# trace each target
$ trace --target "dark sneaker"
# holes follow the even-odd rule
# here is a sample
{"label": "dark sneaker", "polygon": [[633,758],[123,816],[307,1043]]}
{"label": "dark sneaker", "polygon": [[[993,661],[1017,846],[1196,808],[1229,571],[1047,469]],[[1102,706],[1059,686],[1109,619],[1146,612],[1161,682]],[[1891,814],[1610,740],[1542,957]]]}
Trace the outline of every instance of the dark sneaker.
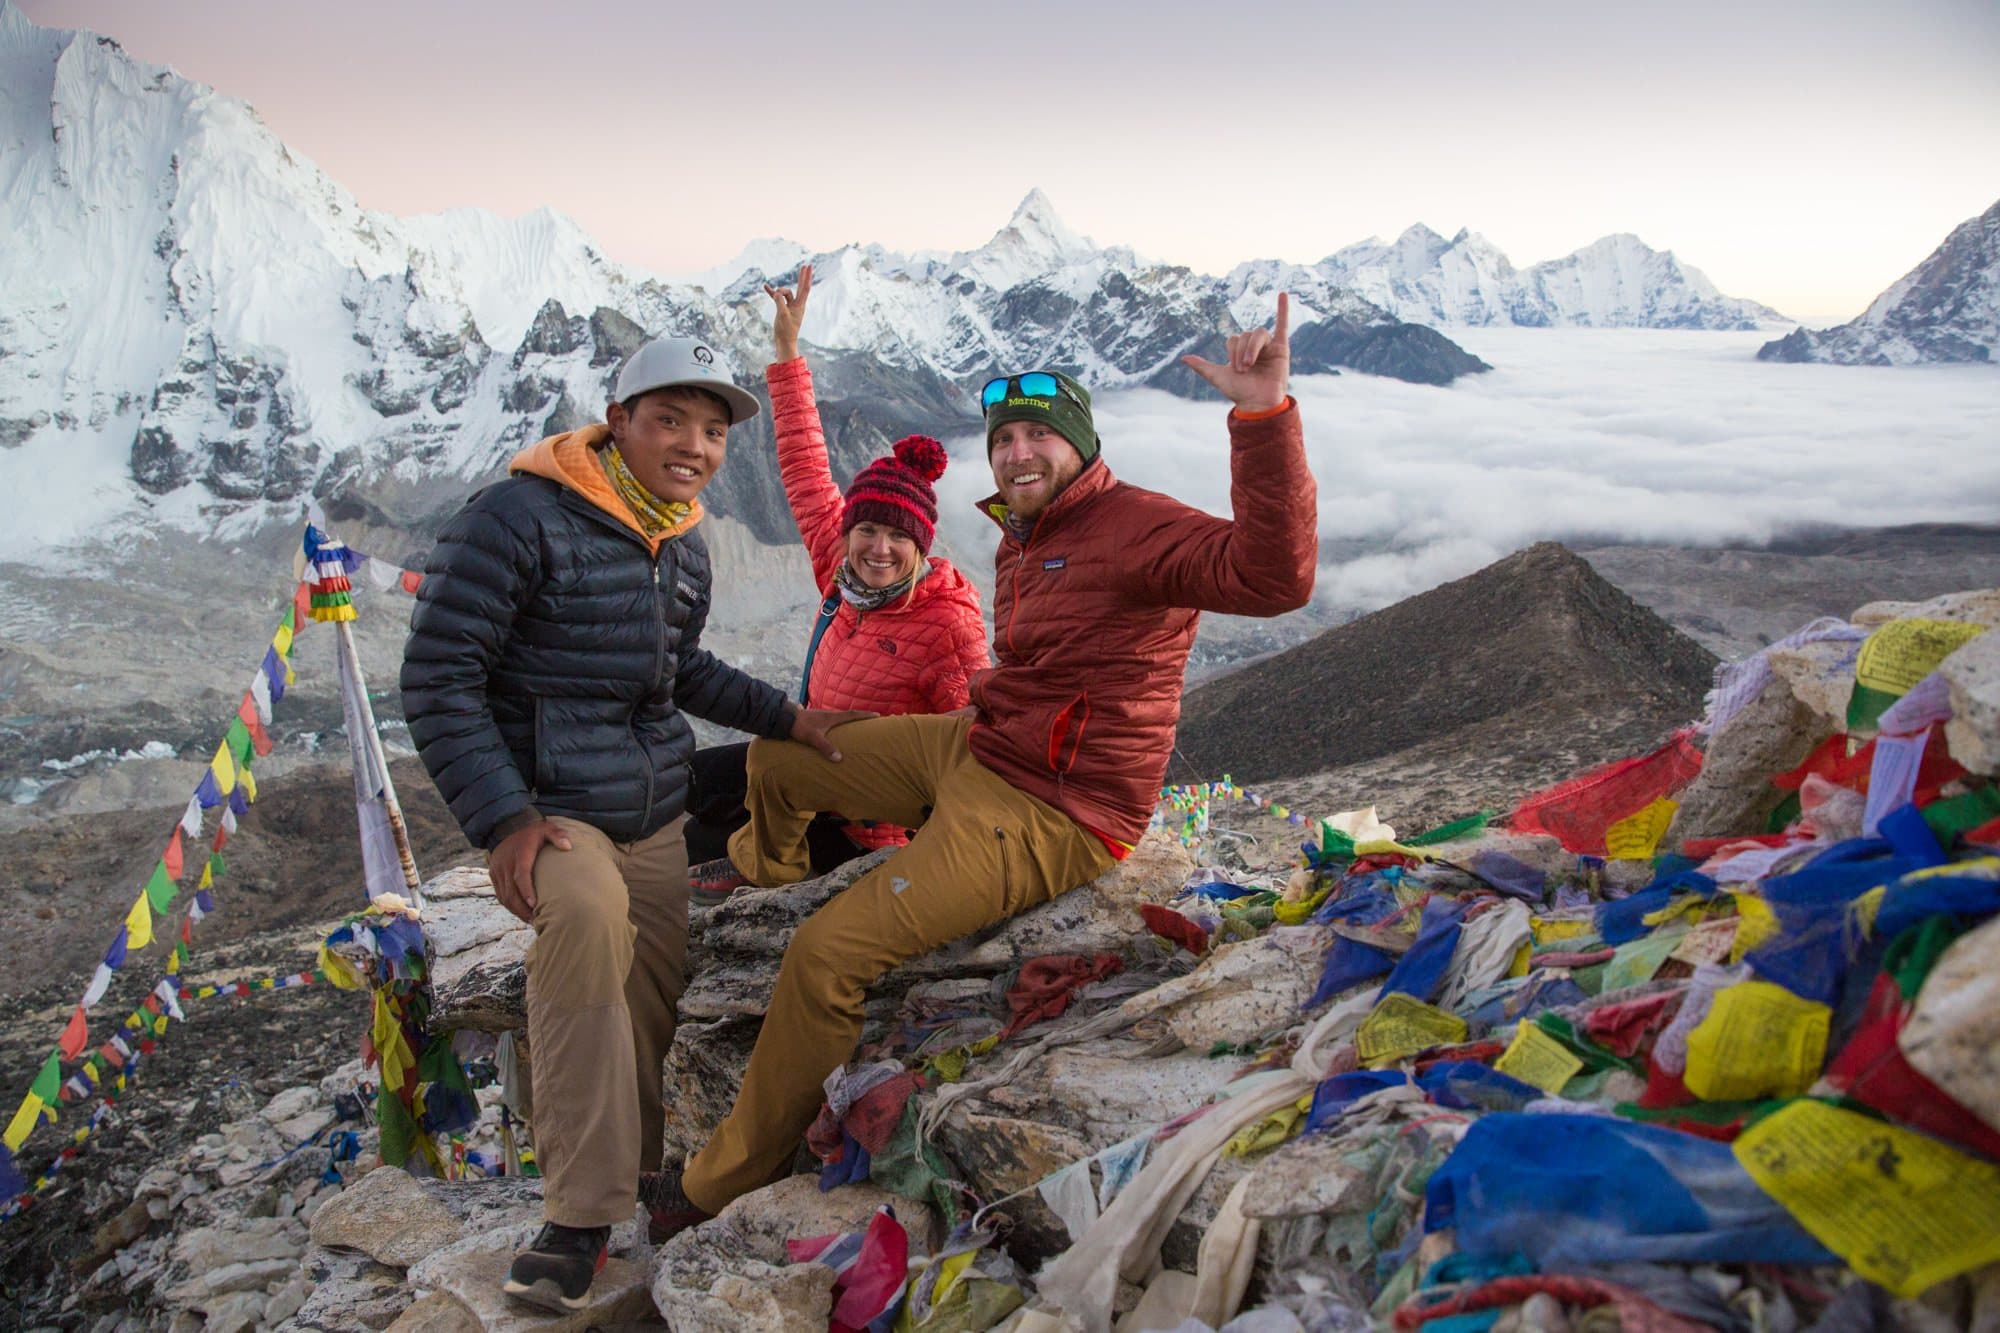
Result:
{"label": "dark sneaker", "polygon": [[727,856],[691,866],[689,873],[692,907],[711,908],[725,902],[733,891],[750,884]]}
{"label": "dark sneaker", "polygon": [[595,1275],[606,1263],[609,1227],[575,1228],[547,1222],[529,1249],[515,1256],[502,1290],[516,1299],[555,1313],[573,1313],[585,1309],[587,1294]]}
{"label": "dark sneaker", "polygon": [[639,1186],[639,1201],[649,1212],[648,1240],[652,1245],[659,1245],[684,1230],[712,1219],[712,1215],[693,1204],[682,1189],[682,1171],[677,1168],[666,1168],[656,1172],[641,1172]]}

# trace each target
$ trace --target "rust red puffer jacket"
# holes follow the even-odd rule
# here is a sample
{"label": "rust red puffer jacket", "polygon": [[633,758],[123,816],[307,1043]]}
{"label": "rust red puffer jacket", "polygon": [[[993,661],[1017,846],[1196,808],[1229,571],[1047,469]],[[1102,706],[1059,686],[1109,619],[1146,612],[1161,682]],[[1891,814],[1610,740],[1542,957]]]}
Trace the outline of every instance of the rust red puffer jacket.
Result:
{"label": "rust red puffer jacket", "polygon": [[1135,844],[1150,820],[1171,754],[1187,660],[1201,610],[1268,617],[1303,606],[1312,595],[1317,555],[1316,486],[1307,465],[1296,403],[1261,417],[1229,416],[1232,521],[1203,513],[1166,496],[1116,481],[1099,458],[1082,472],[1038,518],[1024,541],[1011,529],[997,495],[980,505],[1005,534],[996,556],[995,649],[1000,664],[973,679],[972,697],[981,712],[969,735],[972,752],[989,769],[1110,840]]}
{"label": "rust red puffer jacket", "polygon": [[[949,561],[933,557],[930,571],[900,605],[866,613],[841,601],[815,652],[807,696],[815,708],[871,710],[885,715],[948,712],[967,705],[969,677],[990,664],[977,590]],[[823,598],[833,591],[833,579],[846,554],[841,525],[844,497],[833,480],[807,362],[800,358],[767,368],[783,487],[811,558],[816,583]],[[892,845],[903,837],[873,837],[888,825],[865,831],[851,825],[848,833],[867,846]]]}

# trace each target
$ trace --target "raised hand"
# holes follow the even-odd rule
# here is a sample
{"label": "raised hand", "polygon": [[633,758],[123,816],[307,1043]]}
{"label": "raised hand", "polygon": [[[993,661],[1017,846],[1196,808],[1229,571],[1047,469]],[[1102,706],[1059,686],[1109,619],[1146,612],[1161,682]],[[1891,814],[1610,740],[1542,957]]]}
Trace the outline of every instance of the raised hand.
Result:
{"label": "raised hand", "polygon": [[1270,410],[1282,404],[1288,395],[1289,357],[1289,317],[1288,294],[1278,293],[1274,327],[1256,328],[1228,338],[1226,361],[1218,364],[1192,354],[1182,356],[1181,361],[1231,401],[1234,406],[1247,412]]}
{"label": "raised hand", "polygon": [[764,284],[764,290],[776,306],[772,333],[776,360],[783,363],[799,356],[798,337],[812,283],[812,265],[807,263],[800,266],[796,288],[774,286],[769,283]]}

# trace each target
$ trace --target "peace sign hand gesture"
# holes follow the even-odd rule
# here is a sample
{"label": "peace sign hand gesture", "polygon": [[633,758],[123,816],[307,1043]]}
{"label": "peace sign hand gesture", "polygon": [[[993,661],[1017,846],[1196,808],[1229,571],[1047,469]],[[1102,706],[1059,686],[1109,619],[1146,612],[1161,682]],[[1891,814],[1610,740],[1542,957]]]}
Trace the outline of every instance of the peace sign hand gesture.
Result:
{"label": "peace sign hand gesture", "polygon": [[776,287],[769,283],[764,284],[764,290],[776,306],[772,333],[776,360],[783,363],[799,356],[798,337],[812,283],[812,265],[807,263],[800,266],[796,290],[789,287]]}
{"label": "peace sign hand gesture", "polygon": [[1266,411],[1282,404],[1288,395],[1289,352],[1289,313],[1288,294],[1281,292],[1277,297],[1275,320],[1272,329],[1258,328],[1227,338],[1227,361],[1217,364],[1190,353],[1180,360],[1244,412]]}

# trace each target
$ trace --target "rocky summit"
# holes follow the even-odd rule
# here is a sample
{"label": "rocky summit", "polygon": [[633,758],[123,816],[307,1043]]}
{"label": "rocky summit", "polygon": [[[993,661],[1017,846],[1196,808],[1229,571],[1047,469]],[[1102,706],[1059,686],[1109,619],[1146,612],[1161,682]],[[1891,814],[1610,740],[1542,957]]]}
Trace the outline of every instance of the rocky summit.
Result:
{"label": "rocky summit", "polygon": [[[22,1152],[31,1206],[0,1224],[0,1289],[19,1326],[87,1330],[795,1329],[1260,1331],[1410,1329],[1490,1312],[1508,1328],[1971,1328],[2000,1317],[2000,1068],[1994,1067],[2000,868],[2000,591],[1972,591],[1844,609],[1723,667],[1557,547],[1537,547],[1309,644],[1194,693],[1188,710],[1237,782],[1176,785],[1135,853],[1092,884],[896,969],[870,988],[865,1028],[790,1176],[657,1247],[641,1213],[617,1229],[585,1308],[558,1319],[505,1302],[497,1280],[541,1219],[532,1161],[535,1063],[524,1033],[527,928],[497,905],[478,860],[432,873],[424,889],[432,1033],[477,1074],[479,1119],[426,1179],[386,1165],[370,1114],[369,996],[318,984],[260,990],[256,977],[313,967],[326,923],[254,931],[193,955],[183,1005],[75,1152],[58,1154],[87,1112],[71,1105]],[[792,930],[885,854],[785,890],[743,890],[693,921],[689,985],[667,1067],[669,1156],[701,1145],[732,1102]],[[24,1086],[74,990],[54,974],[0,1028],[0,1070]],[[271,812],[287,781],[350,797],[344,773],[272,777]],[[1817,1157],[1828,1143],[1870,1146],[1865,1173]]]}
{"label": "rocky summit", "polygon": [[1190,781],[1229,771],[1274,779],[1300,777],[1430,745],[1483,754],[1500,765],[1553,742],[1578,766],[1635,750],[1696,711],[1716,664],[1712,654],[1605,580],[1588,563],[1557,543],[1539,543],[1474,573],[1342,626],[1188,692],[1183,703],[1173,773]]}

